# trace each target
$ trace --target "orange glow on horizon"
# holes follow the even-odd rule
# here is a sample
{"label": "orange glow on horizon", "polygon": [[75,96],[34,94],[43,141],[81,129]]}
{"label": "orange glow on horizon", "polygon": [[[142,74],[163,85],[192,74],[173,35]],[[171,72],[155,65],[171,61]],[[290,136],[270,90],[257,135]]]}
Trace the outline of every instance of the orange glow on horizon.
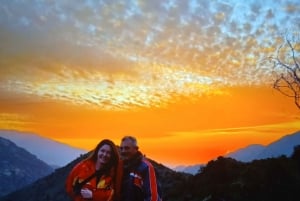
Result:
{"label": "orange glow on horizon", "polygon": [[3,3],[0,19],[0,129],[14,130],[33,133],[90,151],[102,138],[111,138],[117,145],[123,135],[135,135],[139,141],[141,151],[156,161],[170,165],[204,163],[214,158],[251,144],[268,144],[283,136],[300,130],[300,111],[294,104],[293,99],[284,96],[272,88],[273,81],[283,70],[276,69],[268,59],[276,56],[276,50],[289,38],[295,45],[295,55],[299,56],[299,41],[293,40],[299,38],[299,26],[295,23],[281,23],[299,21],[299,0],[279,1],[275,3],[259,1],[206,1],[204,5],[198,1],[150,1],[140,0],[127,2],[121,1],[46,1],[31,1]]}
{"label": "orange glow on horizon", "polygon": [[111,138],[117,145],[123,135],[133,135],[138,138],[141,150],[148,156],[157,161],[172,166],[180,164],[190,164],[205,163],[212,159],[251,144],[260,144],[265,145],[285,135],[300,130],[299,112],[288,98],[271,89],[265,88],[249,88],[245,87],[224,89],[225,93],[200,99],[196,103],[183,98],[181,103],[172,104],[167,108],[157,109],[148,109],[133,111],[103,111],[74,106],[67,106],[60,103],[51,102],[27,104],[26,107],[19,108],[10,102],[5,105],[8,111],[21,111],[28,116],[19,117],[6,115],[6,119],[15,119],[15,126],[19,120],[19,127],[11,127],[3,117],[0,123],[1,128],[13,129],[31,132],[80,148],[87,150],[93,149],[97,142],[104,138]]}

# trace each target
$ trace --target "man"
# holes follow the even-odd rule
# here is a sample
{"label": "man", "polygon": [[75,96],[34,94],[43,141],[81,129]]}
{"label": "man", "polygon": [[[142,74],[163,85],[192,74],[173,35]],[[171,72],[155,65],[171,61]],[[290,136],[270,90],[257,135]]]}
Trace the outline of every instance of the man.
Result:
{"label": "man", "polygon": [[120,151],[123,162],[123,169],[124,167],[123,175],[121,191],[121,201],[160,201],[162,200],[159,194],[160,193],[158,188],[157,181],[154,168],[150,162],[146,160],[142,153],[140,152],[138,147],[136,138],[131,136],[126,136],[121,139]]}

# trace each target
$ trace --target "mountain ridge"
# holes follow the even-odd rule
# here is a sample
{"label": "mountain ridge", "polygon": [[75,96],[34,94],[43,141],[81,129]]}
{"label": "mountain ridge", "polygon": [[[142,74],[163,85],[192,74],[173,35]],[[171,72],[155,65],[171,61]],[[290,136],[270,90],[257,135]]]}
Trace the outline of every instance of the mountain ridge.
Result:
{"label": "mountain ridge", "polygon": [[233,158],[239,161],[245,162],[249,162],[254,160],[278,157],[282,155],[289,157],[293,152],[294,147],[300,144],[300,131],[296,131],[296,132],[289,134],[286,135],[272,142],[265,146],[257,144],[253,144],[249,145],[244,148],[239,149],[224,156]]}
{"label": "mountain ridge", "polygon": [[[73,167],[80,161],[86,158],[90,154],[88,153],[80,156],[63,167],[58,168],[52,173],[44,177],[39,179],[33,183],[28,185],[23,188],[2,197],[0,195],[0,201],[36,201],[47,200],[45,201],[54,200],[58,200],[71,201],[70,197],[66,194],[65,187],[65,182],[68,175]],[[155,161],[148,158],[148,159],[153,165],[155,169],[157,175],[157,179],[163,183],[163,191],[167,192],[171,190],[176,186],[181,186],[181,181],[185,180],[191,176],[184,173],[179,173]],[[45,191],[38,190],[40,189]]]}
{"label": "mountain ridge", "polygon": [[[293,154],[290,158],[284,156],[260,160],[255,160],[250,163],[244,163],[231,158],[226,158],[221,156],[216,159],[211,161],[203,168],[201,172],[194,175],[176,172],[163,165],[151,160],[157,174],[158,183],[161,187],[162,197],[164,201],[197,201],[201,200],[212,201],[228,200],[235,201],[242,201],[280,200],[299,201],[300,169],[300,146],[297,146]],[[71,201],[67,195],[64,186],[66,178],[70,171],[79,161],[84,159],[87,155],[84,155],[71,162],[64,167],[56,169],[53,173],[21,189],[0,198],[0,201]]]}
{"label": "mountain ridge", "polygon": [[0,130],[0,137],[2,137],[10,140],[20,147],[24,148],[31,153],[35,155],[41,160],[45,162],[54,167],[61,167],[65,165],[82,154],[86,153],[88,151],[78,148],[72,147],[69,145],[62,143],[56,141],[45,137],[43,137],[33,133],[16,131],[10,130]]}
{"label": "mountain ridge", "polygon": [[51,173],[54,169],[43,161],[39,159],[34,155],[29,152],[25,149],[18,146],[10,140],[0,137],[0,160],[1,158],[0,165],[0,196],[7,194],[23,187],[35,181],[40,178],[45,176]]}
{"label": "mountain ridge", "polygon": [[[291,154],[293,150],[294,145],[300,144],[300,131],[286,135],[274,141],[266,146],[258,144],[251,144],[243,148],[238,149],[235,151],[225,155],[225,157],[230,157],[243,162],[249,162],[256,159],[261,159],[271,157],[276,157],[282,155],[282,154],[287,156]],[[17,137],[11,137],[14,136],[23,136],[24,138],[30,136],[39,136],[37,135],[28,133],[25,135],[19,132],[15,131],[6,131],[0,130],[0,136],[3,136],[6,132],[6,136],[10,136],[10,139],[14,142],[19,146],[24,148],[30,152],[37,152],[38,154],[41,150],[45,150],[45,146],[40,146],[40,148],[33,151],[30,151],[30,147],[26,146],[21,142],[28,141],[28,138],[21,140],[22,139],[17,140]],[[64,163],[60,163],[60,165],[56,165],[56,167],[61,167],[74,159],[87,152],[87,151],[82,150],[74,148],[69,149],[74,151],[72,156],[65,156],[64,151],[60,151],[56,155],[53,151],[58,150],[53,148],[52,143],[48,149],[52,151],[52,156],[56,159],[61,158],[65,159]],[[193,165],[179,165],[175,167],[171,168],[173,170],[190,174],[195,174],[199,171],[200,167],[205,166],[205,164],[195,164]],[[53,166],[53,163],[49,163],[49,159],[45,157],[38,156],[40,159]],[[61,146],[65,146],[70,147],[65,144],[59,143]],[[50,139],[45,139],[49,142],[54,141]],[[280,147],[282,146],[286,147],[283,149]],[[289,141],[290,138],[294,138]],[[36,145],[39,143],[35,143],[35,147]],[[276,150],[276,153],[273,151]]]}
{"label": "mountain ridge", "polygon": [[[289,134],[286,135],[272,142],[265,146],[260,144],[252,144],[245,146],[247,147],[240,148],[228,154],[224,155],[224,157],[229,157],[242,162],[250,162],[254,160],[255,160],[278,157],[282,155],[289,156],[292,154],[293,150],[294,147],[300,144],[300,131],[296,131],[296,132]],[[195,164],[193,165],[183,165],[177,166],[173,168],[175,171],[187,173],[191,174],[195,174],[196,173],[196,169],[194,168],[200,167],[198,168],[205,166],[205,164]]]}

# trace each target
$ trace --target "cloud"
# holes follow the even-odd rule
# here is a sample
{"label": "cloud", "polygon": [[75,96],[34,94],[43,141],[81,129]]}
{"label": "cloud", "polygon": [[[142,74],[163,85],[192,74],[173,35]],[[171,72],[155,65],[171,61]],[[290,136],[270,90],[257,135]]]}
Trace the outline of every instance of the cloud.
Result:
{"label": "cloud", "polygon": [[259,61],[274,51],[278,43],[278,39],[283,31],[299,25],[291,25],[286,21],[297,22],[299,18],[296,11],[299,10],[299,3],[295,1],[275,3],[271,0],[263,3],[256,1],[249,1],[241,3],[237,1],[207,1],[200,4],[195,1],[132,1],[131,3],[119,1],[84,1],[73,3],[66,1],[36,1],[26,2],[16,0],[3,3],[0,8],[0,40],[2,41],[0,51],[0,76],[2,88],[44,97],[83,104],[102,105],[119,108],[137,106],[145,107],[167,103],[181,96],[192,96],[217,92],[220,86],[262,85],[271,82],[271,69],[267,66],[261,68]]}

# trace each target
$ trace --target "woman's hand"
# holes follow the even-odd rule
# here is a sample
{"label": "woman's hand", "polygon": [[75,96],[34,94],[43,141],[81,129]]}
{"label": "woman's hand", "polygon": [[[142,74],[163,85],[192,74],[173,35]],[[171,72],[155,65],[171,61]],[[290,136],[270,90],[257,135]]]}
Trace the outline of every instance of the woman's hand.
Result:
{"label": "woman's hand", "polygon": [[83,198],[87,199],[91,199],[93,196],[93,192],[90,190],[86,188],[82,189],[81,190],[81,194]]}

